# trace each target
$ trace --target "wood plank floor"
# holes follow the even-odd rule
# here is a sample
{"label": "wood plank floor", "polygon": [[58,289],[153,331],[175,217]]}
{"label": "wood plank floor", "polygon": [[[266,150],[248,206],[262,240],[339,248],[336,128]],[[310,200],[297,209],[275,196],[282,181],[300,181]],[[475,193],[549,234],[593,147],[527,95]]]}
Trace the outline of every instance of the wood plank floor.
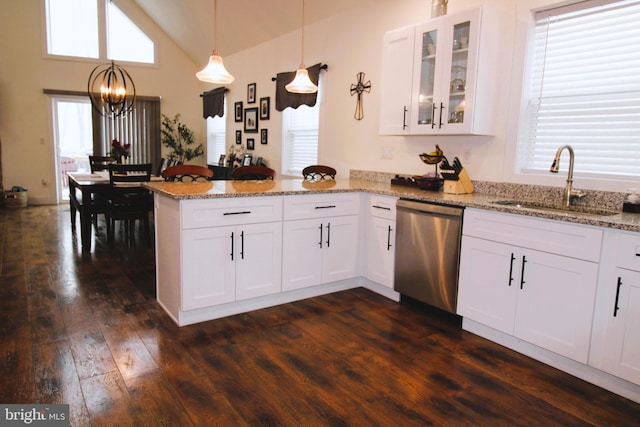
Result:
{"label": "wood plank floor", "polygon": [[0,210],[0,403],[69,403],[73,426],[217,426],[550,426],[640,426],[639,405],[461,330],[456,320],[411,304],[398,304],[363,289],[356,289],[178,329],[157,304],[154,297],[154,250],[117,245],[114,251],[107,248],[104,225],[100,222],[93,253],[81,255],[78,236],[70,230],[68,206],[50,206]]}

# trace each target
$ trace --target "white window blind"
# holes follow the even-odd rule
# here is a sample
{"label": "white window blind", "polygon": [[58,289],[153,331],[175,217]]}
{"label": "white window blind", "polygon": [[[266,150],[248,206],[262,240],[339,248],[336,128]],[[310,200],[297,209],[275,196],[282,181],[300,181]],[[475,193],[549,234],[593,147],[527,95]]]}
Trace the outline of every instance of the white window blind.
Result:
{"label": "white window blind", "polygon": [[286,108],[283,112],[283,134],[282,169],[285,174],[292,175],[301,175],[303,168],[310,165],[317,164],[318,154],[319,100],[314,107],[303,105],[296,109]]}
{"label": "white window blind", "polygon": [[[217,117],[207,117],[206,121],[207,127],[207,164],[217,165],[219,161],[220,155],[225,154],[226,150],[225,142],[226,136],[226,122],[225,117],[215,116]],[[225,116],[226,114],[226,96],[225,98]]]}
{"label": "white window blind", "polygon": [[640,175],[640,26],[640,0],[613,1],[591,0],[556,9],[539,12],[536,16],[533,59],[526,115],[519,140],[519,161],[523,172],[548,171],[558,146],[570,144],[576,152],[575,173],[585,177],[616,179],[637,179]]}

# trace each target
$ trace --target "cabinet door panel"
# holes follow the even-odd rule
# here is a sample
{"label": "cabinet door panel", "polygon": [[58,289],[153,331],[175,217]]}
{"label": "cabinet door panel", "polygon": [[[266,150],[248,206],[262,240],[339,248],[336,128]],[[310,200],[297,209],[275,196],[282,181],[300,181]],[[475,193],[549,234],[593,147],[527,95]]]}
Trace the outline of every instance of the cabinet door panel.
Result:
{"label": "cabinet door panel", "polygon": [[281,290],[282,222],[238,226],[237,230],[240,236],[236,241],[236,251],[238,255],[236,259],[236,300],[256,297],[276,293]]}
{"label": "cabinet door panel", "polygon": [[382,65],[381,83],[380,87],[381,95],[379,125],[379,133],[383,135],[392,135],[405,134],[409,132],[409,112],[411,99],[412,70],[414,42],[414,27],[406,27],[385,33],[383,38]]}
{"label": "cabinet door panel", "polygon": [[356,276],[357,256],[358,228],[358,216],[346,216],[342,217],[328,218],[323,221],[324,227],[322,258],[322,282],[325,283],[350,278]]}
{"label": "cabinet door panel", "polygon": [[368,249],[368,254],[367,277],[371,280],[393,289],[395,245],[395,221],[371,216],[368,236],[369,240]]}
{"label": "cabinet door panel", "polygon": [[612,303],[607,336],[607,342],[605,356],[605,370],[627,380],[640,385],[640,273],[621,269],[616,269],[620,282],[620,288],[617,299],[617,305],[618,309],[614,318],[613,313],[614,309]]}
{"label": "cabinet door panel", "polygon": [[515,317],[516,301],[518,294],[518,275],[520,267],[519,257],[509,245],[464,236],[462,240],[458,298],[458,314],[498,330],[512,335]]}
{"label": "cabinet door panel", "polygon": [[515,335],[527,341],[583,363],[587,363],[598,270],[598,264],[594,263],[536,251],[522,251],[526,261],[522,270],[523,287],[519,292],[516,312]]}
{"label": "cabinet door panel", "polygon": [[283,224],[283,253],[282,290],[288,290],[297,289],[320,284],[322,280],[321,273],[321,263],[322,249],[320,245],[321,239],[321,221],[316,219],[304,220],[288,221]]}
{"label": "cabinet door panel", "polygon": [[235,300],[235,267],[231,257],[231,236],[236,227],[218,227],[203,229],[183,230],[183,281],[182,310],[189,310],[231,302]]}

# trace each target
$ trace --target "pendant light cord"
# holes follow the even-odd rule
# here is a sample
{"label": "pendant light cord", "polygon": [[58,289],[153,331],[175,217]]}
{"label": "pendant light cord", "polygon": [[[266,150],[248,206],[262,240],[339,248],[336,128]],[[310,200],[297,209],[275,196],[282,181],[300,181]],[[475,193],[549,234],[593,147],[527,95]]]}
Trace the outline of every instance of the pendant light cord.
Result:
{"label": "pendant light cord", "polygon": [[305,0],[302,0],[302,35],[301,42],[302,40],[301,47],[301,66],[305,65],[304,64],[304,36],[305,16]]}
{"label": "pendant light cord", "polygon": [[217,43],[218,35],[217,13],[217,0],[214,0],[214,55],[218,55]]}

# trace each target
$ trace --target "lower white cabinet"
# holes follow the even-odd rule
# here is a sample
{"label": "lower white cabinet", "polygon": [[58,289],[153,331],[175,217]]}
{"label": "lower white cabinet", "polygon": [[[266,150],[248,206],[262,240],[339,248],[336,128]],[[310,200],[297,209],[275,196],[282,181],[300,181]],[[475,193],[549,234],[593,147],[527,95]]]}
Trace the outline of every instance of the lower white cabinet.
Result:
{"label": "lower white cabinet", "polygon": [[282,258],[283,262],[282,281],[282,291],[298,289],[355,277],[357,272],[357,260],[360,195],[353,193],[295,196],[285,198],[284,205],[283,244]]}
{"label": "lower white cabinet", "polygon": [[[560,231],[556,223],[528,218],[522,219],[512,215],[466,210],[460,264],[458,314],[546,349],[586,364],[588,359],[598,271],[597,260],[571,258],[571,252],[551,253],[537,249],[544,243],[545,234],[553,235]],[[584,227],[560,224],[566,235],[579,236],[575,242],[589,242],[596,245],[599,254],[601,231]],[[502,234],[509,229],[502,241],[495,241],[495,235]],[[528,238],[533,249],[526,246]],[[500,227],[494,231],[490,227]],[[474,234],[485,236],[477,238]]]}
{"label": "lower white cabinet", "polygon": [[182,310],[191,310],[280,292],[281,268],[282,222],[183,230],[183,281]]}
{"label": "lower white cabinet", "polygon": [[357,215],[289,221],[284,223],[283,230],[283,290],[292,290],[350,278],[356,276],[357,256],[357,249],[359,220]]}
{"label": "lower white cabinet", "polygon": [[640,236],[636,233],[627,233],[608,231],[605,238],[603,254],[602,272],[600,277],[598,301],[596,308],[596,320],[594,324],[594,336],[590,364],[602,370],[636,384],[640,385]]}
{"label": "lower white cabinet", "polygon": [[376,282],[389,288],[393,289],[395,256],[396,216],[396,204],[397,198],[393,197],[388,197],[373,195],[368,196],[368,212],[366,228],[367,230],[367,257],[365,275],[370,280]]}

